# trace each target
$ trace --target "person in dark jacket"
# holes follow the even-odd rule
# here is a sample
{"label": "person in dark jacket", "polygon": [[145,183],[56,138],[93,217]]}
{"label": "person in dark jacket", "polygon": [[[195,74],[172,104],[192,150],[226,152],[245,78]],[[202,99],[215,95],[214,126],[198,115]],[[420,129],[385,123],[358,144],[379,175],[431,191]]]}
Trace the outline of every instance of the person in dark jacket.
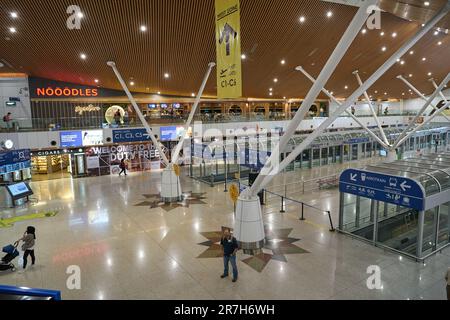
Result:
{"label": "person in dark jacket", "polygon": [[224,264],[224,272],[221,278],[223,279],[228,277],[229,273],[229,263],[231,262],[232,267],[233,271],[233,282],[236,282],[238,279],[238,272],[237,265],[236,256],[239,246],[237,240],[231,234],[230,229],[225,229],[221,242],[222,250],[223,248]]}
{"label": "person in dark jacket", "polygon": [[127,170],[126,172],[127,166],[125,160],[126,159],[122,159],[120,164],[119,167],[121,170],[119,174],[120,177],[122,173],[124,173],[126,177],[127,175]]}
{"label": "person in dark jacket", "polygon": [[34,266],[36,261],[34,250],[34,248],[36,241],[36,231],[34,227],[30,226],[29,226],[23,236],[23,237],[16,241],[14,245],[19,246],[21,240],[23,243],[21,248],[24,252],[23,261],[23,270],[25,270],[27,266],[28,261],[28,256],[31,256],[32,262],[32,266]]}

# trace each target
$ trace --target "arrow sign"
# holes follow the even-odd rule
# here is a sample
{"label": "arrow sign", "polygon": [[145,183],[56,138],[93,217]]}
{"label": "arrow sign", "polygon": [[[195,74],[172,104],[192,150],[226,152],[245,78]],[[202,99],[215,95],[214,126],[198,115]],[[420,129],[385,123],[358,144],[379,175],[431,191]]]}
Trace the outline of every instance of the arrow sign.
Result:
{"label": "arrow sign", "polygon": [[359,175],[355,174],[351,174],[350,176],[352,177],[350,177],[351,181],[357,182],[357,176]]}
{"label": "arrow sign", "polygon": [[226,56],[230,56],[231,52],[230,48],[231,48],[230,42],[231,38],[236,39],[237,35],[238,35],[236,31],[227,23],[226,23],[220,37],[219,42],[221,45],[225,39],[226,47]]}
{"label": "arrow sign", "polygon": [[407,190],[412,188],[409,184],[408,186],[406,181],[404,181],[400,186],[403,191],[406,192]]}

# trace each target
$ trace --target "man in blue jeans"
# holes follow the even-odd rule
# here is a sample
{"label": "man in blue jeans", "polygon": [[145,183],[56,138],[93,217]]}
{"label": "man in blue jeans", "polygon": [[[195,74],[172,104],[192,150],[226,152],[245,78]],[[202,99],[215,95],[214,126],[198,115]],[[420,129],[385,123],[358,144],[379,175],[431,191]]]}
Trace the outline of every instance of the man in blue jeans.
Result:
{"label": "man in blue jeans", "polygon": [[238,272],[236,258],[236,254],[239,248],[237,240],[231,235],[231,231],[228,229],[224,229],[224,235],[221,241],[221,245],[223,249],[224,259],[224,274],[220,277],[223,279],[229,276],[229,263],[230,261],[233,269],[233,282],[236,282],[238,278]]}

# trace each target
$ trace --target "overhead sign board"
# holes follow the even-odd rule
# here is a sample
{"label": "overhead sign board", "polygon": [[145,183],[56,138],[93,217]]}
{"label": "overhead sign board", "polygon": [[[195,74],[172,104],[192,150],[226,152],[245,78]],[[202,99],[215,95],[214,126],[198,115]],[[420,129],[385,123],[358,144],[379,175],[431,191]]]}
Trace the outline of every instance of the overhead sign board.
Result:
{"label": "overhead sign board", "polygon": [[343,172],[340,178],[340,192],[354,195],[379,201],[393,204],[422,211],[425,211],[425,193],[421,185],[412,179],[396,176],[386,175],[360,170],[349,169]]}
{"label": "overhead sign board", "polygon": [[77,147],[79,147],[83,145],[82,132],[80,131],[75,131],[69,132],[65,131],[67,132],[60,132],[60,146],[64,148]]}
{"label": "overhead sign board", "polygon": [[216,35],[217,67],[217,86],[218,90],[217,94],[219,99],[232,98],[240,98],[242,94],[241,36],[240,19],[240,0],[215,0]]}
{"label": "overhead sign board", "polygon": [[23,149],[19,150],[15,150],[4,152],[0,152],[0,174],[4,174],[21,170],[31,168],[31,154],[29,149]]}
{"label": "overhead sign board", "polygon": [[113,130],[113,142],[116,143],[138,142],[142,142],[149,141],[151,140],[149,135],[146,130],[147,129],[125,129],[123,130]]}

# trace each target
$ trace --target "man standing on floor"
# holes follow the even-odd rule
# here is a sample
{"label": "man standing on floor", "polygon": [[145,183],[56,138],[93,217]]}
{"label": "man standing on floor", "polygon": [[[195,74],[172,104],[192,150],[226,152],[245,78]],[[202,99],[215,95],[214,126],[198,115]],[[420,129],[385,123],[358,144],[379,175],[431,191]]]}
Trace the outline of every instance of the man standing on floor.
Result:
{"label": "man standing on floor", "polygon": [[223,279],[228,277],[229,273],[229,263],[230,261],[232,266],[233,272],[233,282],[236,282],[238,278],[238,271],[237,267],[236,254],[239,248],[237,240],[231,234],[230,229],[225,229],[221,242],[222,250],[223,248],[224,262],[224,274],[220,277]]}
{"label": "man standing on floor", "polygon": [[449,266],[447,273],[445,277],[445,279],[447,283],[447,288],[446,286],[447,294],[447,298],[450,302],[450,268]]}

